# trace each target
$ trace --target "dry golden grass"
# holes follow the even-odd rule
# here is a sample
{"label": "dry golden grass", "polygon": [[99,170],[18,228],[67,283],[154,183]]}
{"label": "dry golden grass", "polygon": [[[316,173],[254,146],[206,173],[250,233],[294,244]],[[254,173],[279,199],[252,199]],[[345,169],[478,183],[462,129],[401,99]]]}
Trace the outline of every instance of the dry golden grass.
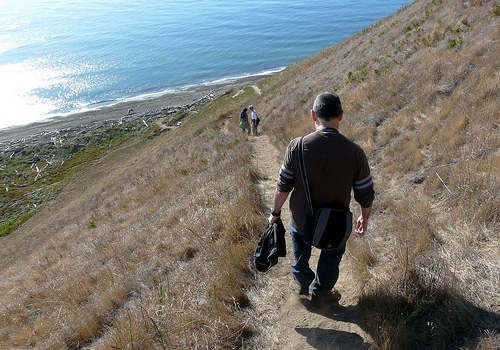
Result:
{"label": "dry golden grass", "polygon": [[[206,114],[197,115],[176,132],[168,133],[152,141],[132,144],[109,155],[75,178],[65,191],[20,230],[3,241],[2,260],[8,267],[2,277],[2,291],[7,301],[2,308],[0,342],[9,348],[28,346],[41,349],[92,347],[106,349],[113,347],[146,348],[161,347],[192,348],[206,344],[214,348],[232,346],[242,336],[252,331],[235,316],[235,311],[247,303],[242,287],[249,284],[248,256],[263,221],[259,196],[254,186],[256,175],[247,166],[250,153],[246,137],[216,127]],[[21,271],[15,261],[24,261]],[[17,251],[21,243],[26,253]],[[175,152],[168,149],[175,145]]]}
{"label": "dry golden grass", "polygon": [[[490,13],[496,4],[492,1],[419,1],[350,38],[259,83],[262,95],[257,97],[249,87],[240,94],[233,91],[190,114],[182,127],[147,141],[133,141],[113,151],[76,176],[61,194],[15,232],[0,241],[0,295],[0,347],[10,349],[149,349],[238,348],[258,327],[247,323],[238,311],[248,306],[245,290],[252,282],[249,259],[267,212],[256,186],[260,176],[251,166],[251,144],[237,129],[239,110],[251,102],[257,105],[268,135],[281,151],[292,138],[310,131],[309,110],[315,95],[322,91],[337,91],[343,100],[346,115],[340,131],[365,148],[375,177],[377,197],[366,243],[349,242],[349,256],[358,261],[356,275],[366,286],[359,305],[364,315],[362,324],[380,349],[458,348],[497,349],[500,306],[499,246],[500,140],[498,136],[499,18]],[[459,45],[449,48],[449,41],[461,38]]]}

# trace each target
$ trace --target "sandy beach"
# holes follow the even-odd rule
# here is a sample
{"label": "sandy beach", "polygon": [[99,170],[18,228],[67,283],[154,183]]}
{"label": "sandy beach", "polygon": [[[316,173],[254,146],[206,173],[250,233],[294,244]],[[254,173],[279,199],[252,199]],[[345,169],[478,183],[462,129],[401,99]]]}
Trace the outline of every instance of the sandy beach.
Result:
{"label": "sandy beach", "polygon": [[229,91],[249,84],[253,84],[266,77],[261,75],[232,80],[219,84],[201,85],[184,90],[166,93],[157,97],[118,103],[117,104],[90,111],[68,115],[63,117],[56,117],[39,122],[26,125],[12,127],[0,130],[0,150],[4,151],[9,145],[27,142],[35,142],[42,136],[49,136],[62,130],[69,132],[74,128],[81,130],[87,128],[94,128],[111,121],[119,120],[124,117],[140,117],[155,114],[162,110],[176,108],[188,108],[215,98]]}

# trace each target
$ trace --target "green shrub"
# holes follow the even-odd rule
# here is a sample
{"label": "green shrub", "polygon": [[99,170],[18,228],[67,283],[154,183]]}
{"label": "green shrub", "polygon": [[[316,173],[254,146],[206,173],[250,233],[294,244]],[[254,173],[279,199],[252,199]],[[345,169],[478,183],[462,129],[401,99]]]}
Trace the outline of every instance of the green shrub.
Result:
{"label": "green shrub", "polygon": [[450,49],[459,47],[462,43],[463,41],[462,37],[457,38],[459,39],[449,39],[448,42],[448,48],[450,48]]}
{"label": "green shrub", "polygon": [[490,12],[491,15],[494,16],[499,16],[500,14],[500,5],[496,4],[495,4],[493,8]]}

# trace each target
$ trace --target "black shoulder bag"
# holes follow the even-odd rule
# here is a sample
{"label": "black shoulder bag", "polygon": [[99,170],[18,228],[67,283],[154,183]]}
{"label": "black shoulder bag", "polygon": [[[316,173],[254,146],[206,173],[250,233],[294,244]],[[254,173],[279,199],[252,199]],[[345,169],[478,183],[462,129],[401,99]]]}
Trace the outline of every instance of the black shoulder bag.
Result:
{"label": "black shoulder bag", "polygon": [[303,233],[305,243],[310,243],[315,247],[319,249],[336,249],[344,245],[351,233],[352,229],[352,212],[333,208],[320,208],[315,214],[313,208],[304,159],[303,137],[300,138],[298,151],[299,164],[308,205],[309,211],[306,215],[306,227]]}

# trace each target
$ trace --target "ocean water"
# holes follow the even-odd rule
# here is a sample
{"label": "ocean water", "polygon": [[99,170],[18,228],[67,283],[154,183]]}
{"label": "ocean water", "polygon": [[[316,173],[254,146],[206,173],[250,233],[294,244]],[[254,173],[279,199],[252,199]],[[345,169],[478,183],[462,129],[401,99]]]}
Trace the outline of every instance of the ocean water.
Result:
{"label": "ocean water", "polygon": [[411,2],[410,0],[254,0],[250,1],[218,0],[0,0],[0,129],[16,125],[22,125],[61,115],[71,118],[71,113],[105,106],[126,100],[143,98],[149,95],[189,88],[192,86],[277,71],[339,42]]}

